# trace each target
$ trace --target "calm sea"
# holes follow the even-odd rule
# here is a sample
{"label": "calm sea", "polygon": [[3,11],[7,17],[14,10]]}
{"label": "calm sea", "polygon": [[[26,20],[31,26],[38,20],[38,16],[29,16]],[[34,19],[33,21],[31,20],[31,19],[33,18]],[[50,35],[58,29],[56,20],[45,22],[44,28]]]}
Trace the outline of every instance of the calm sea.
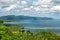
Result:
{"label": "calm sea", "polygon": [[38,32],[42,29],[48,30],[47,29],[50,31],[60,32],[60,20],[21,20],[23,21],[15,22],[4,22],[4,24],[13,24],[20,25],[24,25],[22,26],[26,29],[24,30],[31,30],[33,32]]}

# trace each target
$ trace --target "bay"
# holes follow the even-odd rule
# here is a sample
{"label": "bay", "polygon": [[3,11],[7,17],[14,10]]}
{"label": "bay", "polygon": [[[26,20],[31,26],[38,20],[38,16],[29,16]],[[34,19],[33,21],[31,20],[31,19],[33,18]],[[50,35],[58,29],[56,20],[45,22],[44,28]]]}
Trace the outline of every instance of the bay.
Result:
{"label": "bay", "polygon": [[30,30],[32,32],[38,32],[42,29],[43,29],[47,30],[48,28],[48,30],[60,33],[60,20],[56,19],[57,20],[24,20],[17,22],[4,22],[4,24],[11,24],[22,25],[25,29],[26,30]]}

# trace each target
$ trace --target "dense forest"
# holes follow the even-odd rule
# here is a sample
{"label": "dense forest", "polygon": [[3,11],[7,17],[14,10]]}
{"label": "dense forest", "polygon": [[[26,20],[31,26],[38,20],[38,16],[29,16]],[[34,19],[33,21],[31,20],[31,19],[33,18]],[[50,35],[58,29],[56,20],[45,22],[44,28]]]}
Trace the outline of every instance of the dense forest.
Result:
{"label": "dense forest", "polygon": [[59,35],[54,32],[45,31],[41,31],[37,33],[31,33],[33,32],[22,30],[24,29],[23,26],[17,25],[13,25],[7,26],[9,25],[0,24],[0,40],[60,40],[60,35]]}

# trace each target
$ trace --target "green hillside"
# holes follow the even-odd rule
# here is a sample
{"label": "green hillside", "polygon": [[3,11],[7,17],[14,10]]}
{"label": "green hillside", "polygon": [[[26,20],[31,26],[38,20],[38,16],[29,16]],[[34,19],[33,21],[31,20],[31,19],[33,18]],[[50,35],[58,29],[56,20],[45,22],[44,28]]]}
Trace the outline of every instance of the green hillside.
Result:
{"label": "green hillside", "polygon": [[47,31],[43,31],[36,33],[32,33],[29,31],[22,30],[25,29],[21,26],[15,26],[17,25],[13,26],[14,25],[10,26],[6,26],[2,24],[0,24],[0,40],[60,40],[60,35],[56,34],[57,33]]}

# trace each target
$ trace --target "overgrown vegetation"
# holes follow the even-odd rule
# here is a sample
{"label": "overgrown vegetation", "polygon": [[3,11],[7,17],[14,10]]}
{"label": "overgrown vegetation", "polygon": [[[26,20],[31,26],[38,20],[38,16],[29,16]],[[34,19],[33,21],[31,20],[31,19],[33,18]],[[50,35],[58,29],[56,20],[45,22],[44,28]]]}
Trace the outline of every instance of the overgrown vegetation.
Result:
{"label": "overgrown vegetation", "polygon": [[21,26],[11,26],[13,25],[9,26],[6,26],[2,24],[0,24],[0,40],[60,40],[60,36],[53,32],[41,32],[43,31],[36,33],[32,33],[29,31],[25,32],[27,31],[23,30],[24,28]]}

